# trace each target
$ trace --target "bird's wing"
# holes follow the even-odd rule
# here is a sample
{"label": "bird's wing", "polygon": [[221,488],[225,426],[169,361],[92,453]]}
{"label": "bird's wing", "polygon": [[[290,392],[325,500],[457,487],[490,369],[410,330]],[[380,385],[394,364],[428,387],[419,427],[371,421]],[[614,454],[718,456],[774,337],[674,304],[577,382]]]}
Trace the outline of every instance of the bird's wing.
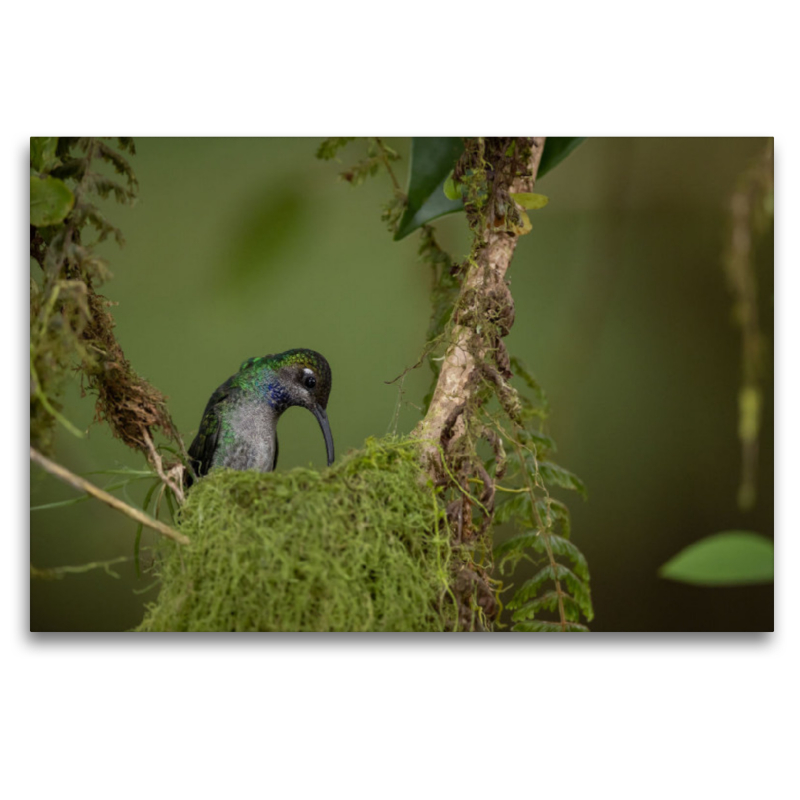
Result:
{"label": "bird's wing", "polygon": [[198,476],[207,474],[213,463],[213,459],[217,448],[221,427],[221,411],[224,405],[237,395],[241,390],[233,384],[233,377],[216,389],[205,408],[198,432],[188,451],[193,469]]}

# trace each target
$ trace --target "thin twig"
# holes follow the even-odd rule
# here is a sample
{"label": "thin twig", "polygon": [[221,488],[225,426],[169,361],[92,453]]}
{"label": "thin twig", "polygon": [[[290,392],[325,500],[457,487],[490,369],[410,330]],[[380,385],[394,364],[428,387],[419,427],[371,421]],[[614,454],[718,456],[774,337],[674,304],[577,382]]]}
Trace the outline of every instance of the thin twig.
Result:
{"label": "thin twig", "polygon": [[45,580],[60,579],[69,574],[81,574],[96,569],[101,568],[112,577],[119,579],[120,575],[111,568],[114,565],[131,561],[132,557],[126,556],[122,556],[117,558],[103,561],[90,562],[82,565],[74,566],[66,566],[50,568],[37,568],[30,564],[30,577]]}
{"label": "thin twig", "polygon": [[177,481],[173,481],[164,471],[162,461],[160,456],[156,450],[151,437],[145,426],[141,426],[142,435],[151,457],[151,463],[164,484],[172,490],[180,505],[183,505],[185,499],[183,489]]}
{"label": "thin twig", "polygon": [[48,472],[79,491],[83,491],[140,523],[183,545],[190,545],[190,540],[184,535],[133,507],[116,497],[100,489],[80,476],[76,475],[62,466],[52,461],[39,452],[31,446],[30,451],[30,459]]}
{"label": "thin twig", "polygon": [[390,164],[390,159],[386,147],[380,137],[374,137],[374,141],[380,150],[381,154],[381,159],[389,175],[394,187],[395,191],[398,195],[403,195],[400,185]]}

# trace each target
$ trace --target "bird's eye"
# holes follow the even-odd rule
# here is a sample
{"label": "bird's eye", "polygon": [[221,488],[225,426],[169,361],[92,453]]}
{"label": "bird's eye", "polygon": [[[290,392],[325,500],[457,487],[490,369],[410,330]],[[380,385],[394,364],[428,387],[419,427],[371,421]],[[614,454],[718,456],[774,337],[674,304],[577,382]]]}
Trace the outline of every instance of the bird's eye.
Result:
{"label": "bird's eye", "polygon": [[315,376],[311,374],[304,375],[303,381],[304,385],[309,389],[313,389],[316,385],[316,380]]}

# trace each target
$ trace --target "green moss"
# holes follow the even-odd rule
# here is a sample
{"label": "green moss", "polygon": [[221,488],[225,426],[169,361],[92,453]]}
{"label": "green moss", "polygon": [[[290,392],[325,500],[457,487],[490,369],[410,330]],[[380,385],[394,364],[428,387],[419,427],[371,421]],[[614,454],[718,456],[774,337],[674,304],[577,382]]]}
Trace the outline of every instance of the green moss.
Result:
{"label": "green moss", "polygon": [[139,630],[314,631],[434,631],[454,628],[455,611],[448,586],[450,550],[444,516],[430,483],[421,478],[417,445],[407,440],[369,440],[363,450],[348,455],[332,468],[321,473],[302,468],[279,474],[215,470],[193,487],[180,514],[180,530],[193,540],[189,547],[167,545],[158,567],[163,586],[158,601],[149,607]]}

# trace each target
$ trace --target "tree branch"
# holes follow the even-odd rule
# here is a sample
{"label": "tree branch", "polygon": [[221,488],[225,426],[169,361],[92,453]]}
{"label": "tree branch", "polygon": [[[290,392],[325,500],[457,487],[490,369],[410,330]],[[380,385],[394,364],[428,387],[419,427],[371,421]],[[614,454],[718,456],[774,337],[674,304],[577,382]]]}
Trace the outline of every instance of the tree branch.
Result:
{"label": "tree branch", "polygon": [[79,491],[85,492],[138,522],[183,545],[190,545],[190,540],[184,535],[137,509],[129,505],[118,498],[98,488],[86,480],[47,458],[31,446],[30,451],[30,459],[51,474]]}
{"label": "tree branch", "polygon": [[[459,414],[459,406],[464,408],[479,383],[475,379],[487,350],[473,326],[465,322],[461,323],[456,319],[452,332],[451,343],[447,350],[428,411],[413,435],[432,443],[424,449],[430,465],[437,464],[438,451],[437,447],[455,415]],[[498,290],[508,295],[504,279],[517,245],[518,235],[507,230],[494,227],[490,218],[481,234],[485,243],[464,278],[456,305],[461,320],[476,318],[470,312],[478,309],[482,299],[485,305],[491,293]],[[544,147],[544,137],[534,137],[530,139],[531,152],[527,177],[517,177],[510,186],[510,192],[532,192]],[[463,420],[456,419],[452,438],[458,438],[464,427]],[[488,205],[493,208],[493,197]]]}

